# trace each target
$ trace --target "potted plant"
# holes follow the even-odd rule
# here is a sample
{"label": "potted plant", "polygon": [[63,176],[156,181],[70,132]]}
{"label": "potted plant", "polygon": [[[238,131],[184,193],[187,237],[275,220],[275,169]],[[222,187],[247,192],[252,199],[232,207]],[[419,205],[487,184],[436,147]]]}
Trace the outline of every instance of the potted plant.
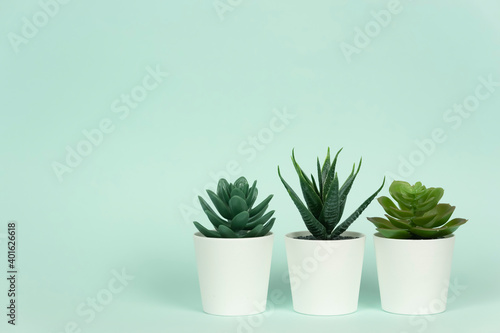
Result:
{"label": "potted plant", "polygon": [[454,243],[455,239],[453,232],[468,220],[461,218],[449,220],[456,207],[446,203],[439,203],[444,193],[443,188],[427,188],[419,181],[412,186],[408,183],[403,181],[394,181],[389,188],[389,193],[397,204],[385,195],[377,199],[385,211],[385,218],[375,217],[368,218],[377,228],[378,233],[374,234],[374,242],[382,308],[386,311],[399,314],[409,314],[413,315],[438,313],[445,311],[449,283]]}
{"label": "potted plant", "polygon": [[240,177],[233,184],[224,179],[219,180],[216,193],[210,190],[206,190],[209,197],[215,207],[216,211],[200,196],[199,200],[202,208],[215,229],[210,231],[195,220],[194,224],[199,231],[194,234],[194,241],[203,309],[206,313],[218,315],[250,315],[265,311],[268,289],[273,241],[273,235],[270,231],[275,221],[272,217],[274,211],[265,213],[273,196],[270,195],[258,205],[254,206],[258,193],[256,182],[250,187],[245,177]]}
{"label": "potted plant", "polygon": [[313,175],[310,180],[298,164],[292,151],[292,161],[298,175],[305,204],[283,178],[278,167],[278,175],[300,213],[308,231],[294,232],[285,235],[285,241],[293,304],[294,310],[300,313],[315,315],[339,315],[355,312],[357,308],[364,251],[365,237],[362,233],[346,231],[375,197],[384,185],[385,179],[380,188],[357,208],[348,218],[340,223],[347,197],[361,166],[361,160],[355,172],[355,164],[351,173],[341,187],[335,169],[338,155],[342,149],[338,151],[333,161],[330,160],[330,150],[329,148],[322,168],[317,158],[317,168],[318,176],[317,183]]}

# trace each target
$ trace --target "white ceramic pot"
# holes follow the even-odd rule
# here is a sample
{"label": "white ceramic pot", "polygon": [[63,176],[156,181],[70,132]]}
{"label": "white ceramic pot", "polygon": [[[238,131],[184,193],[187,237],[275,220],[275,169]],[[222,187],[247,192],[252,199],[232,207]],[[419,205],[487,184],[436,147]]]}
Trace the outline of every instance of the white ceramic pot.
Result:
{"label": "white ceramic pot", "polygon": [[380,233],[375,233],[374,238],[375,251],[382,309],[391,313],[414,315],[439,313],[445,311],[450,277],[452,259],[455,237],[451,235],[438,239],[417,240],[405,239],[392,239],[383,237]]}
{"label": "white ceramic pot", "polygon": [[274,236],[271,232],[266,236],[250,238],[207,238],[198,232],[194,234],[194,241],[203,310],[209,314],[234,316],[258,314],[265,311],[269,281],[273,241]]}
{"label": "white ceramic pot", "polygon": [[365,242],[365,235],[355,232],[344,232],[341,236],[349,236],[358,238],[343,240],[308,240],[298,239],[294,237],[310,235],[309,231],[288,233],[285,237],[285,241],[292,296],[294,310],[300,313],[312,315],[339,315],[351,313],[357,310]]}

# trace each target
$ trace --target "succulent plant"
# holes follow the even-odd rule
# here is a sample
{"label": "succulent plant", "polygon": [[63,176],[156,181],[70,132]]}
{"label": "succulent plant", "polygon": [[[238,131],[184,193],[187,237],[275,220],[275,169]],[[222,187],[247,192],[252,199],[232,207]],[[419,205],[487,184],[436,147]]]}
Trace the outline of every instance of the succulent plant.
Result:
{"label": "succulent plant", "polygon": [[205,237],[222,238],[235,238],[258,237],[266,235],[274,225],[275,218],[271,218],[274,213],[274,209],[265,214],[266,208],[274,195],[270,195],[259,204],[253,207],[259,191],[256,187],[256,180],[251,187],[250,187],[245,177],[240,177],[234,183],[230,183],[224,178],[219,180],[216,193],[210,190],[207,190],[208,195],[220,216],[215,212],[201,196],[198,197],[202,208],[210,221],[216,230],[210,230],[206,228],[198,222],[194,221],[195,226]]}
{"label": "succulent plant", "polygon": [[427,188],[419,181],[412,186],[408,183],[403,181],[394,181],[391,185],[389,189],[390,194],[398,204],[397,206],[390,198],[383,196],[377,199],[385,211],[387,219],[376,217],[370,217],[367,219],[374,224],[382,235],[388,238],[411,239],[428,239],[439,238],[451,234],[460,226],[468,221],[462,218],[457,218],[449,220],[456,207],[446,203],[439,203],[444,193],[443,188]]}
{"label": "succulent plant", "polygon": [[300,213],[303,220],[307,228],[314,238],[320,240],[330,240],[341,239],[340,235],[353,223],[381,190],[385,182],[385,178],[379,189],[359,206],[349,217],[339,224],[342,216],[348,195],[361,166],[361,160],[355,173],[355,163],[351,173],[339,189],[339,183],[338,176],[335,170],[337,158],[342,149],[338,151],[333,161],[330,160],[330,149],[328,148],[327,155],[322,168],[318,157],[317,162],[318,183],[311,173],[311,179],[309,179],[296,161],[293,149],[291,159],[298,175],[305,204],[302,201],[296,193],[283,178],[278,167],[278,173],[282,182]]}

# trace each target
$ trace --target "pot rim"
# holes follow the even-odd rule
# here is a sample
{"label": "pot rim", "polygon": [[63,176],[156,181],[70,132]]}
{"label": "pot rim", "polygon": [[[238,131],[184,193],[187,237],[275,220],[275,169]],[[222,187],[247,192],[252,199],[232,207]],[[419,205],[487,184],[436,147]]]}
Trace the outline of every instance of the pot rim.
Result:
{"label": "pot rim", "polygon": [[198,231],[193,234],[194,239],[204,239],[212,241],[218,241],[222,242],[227,241],[232,241],[245,242],[245,241],[249,242],[267,238],[271,238],[274,236],[273,232],[269,232],[269,233],[263,236],[256,237],[240,238],[225,238],[207,237],[202,234]]}
{"label": "pot rim", "polygon": [[[300,231],[290,232],[286,234],[285,235],[285,239],[287,238],[295,241],[320,242],[329,242],[336,241],[334,242],[354,241],[366,238],[366,235],[362,233],[353,231],[346,231],[341,234],[341,235],[357,237],[358,238],[348,239],[332,240],[302,239],[293,238],[296,236],[302,236],[311,235],[310,231],[304,230],[306,231]],[[293,237],[292,234],[296,234]]]}
{"label": "pot rim", "polygon": [[453,233],[440,238],[417,239],[403,239],[391,238],[383,236],[380,232],[377,232],[373,234],[374,238],[384,239],[388,241],[396,241],[405,242],[426,241],[443,241],[455,238],[455,236]]}

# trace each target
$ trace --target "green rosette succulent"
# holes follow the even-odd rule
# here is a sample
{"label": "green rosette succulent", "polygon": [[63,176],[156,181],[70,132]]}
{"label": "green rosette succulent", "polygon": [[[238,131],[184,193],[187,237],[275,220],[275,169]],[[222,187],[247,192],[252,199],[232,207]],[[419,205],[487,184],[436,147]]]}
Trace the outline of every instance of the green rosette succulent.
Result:
{"label": "green rosette succulent", "polygon": [[198,198],[203,210],[216,230],[210,230],[206,228],[197,221],[193,222],[196,228],[206,237],[219,238],[243,238],[264,236],[269,233],[275,222],[275,218],[271,218],[274,213],[274,210],[265,213],[271,200],[274,195],[270,195],[259,204],[254,207],[258,192],[255,180],[251,188],[245,177],[240,177],[234,183],[230,183],[224,178],[219,180],[216,193],[207,189],[207,193],[217,212],[200,196]]}
{"label": "green rosette succulent", "polygon": [[322,167],[318,157],[317,162],[317,168],[318,182],[312,174],[310,180],[296,161],[293,149],[292,152],[292,161],[299,178],[301,188],[305,203],[305,205],[296,193],[283,178],[278,167],[278,173],[281,180],[295,205],[299,211],[304,222],[307,228],[314,238],[318,240],[333,240],[340,239],[343,232],[354,222],[380,191],[384,185],[385,179],[379,189],[371,196],[367,199],[347,218],[341,222],[341,220],[348,195],[355,179],[359,172],[361,165],[361,159],[356,171],[354,164],[351,173],[340,187],[338,176],[335,170],[338,155],[342,149],[339,150],[332,162],[330,158],[330,149],[328,148],[327,155]]}
{"label": "green rosette succulent", "polygon": [[440,238],[453,233],[462,225],[468,221],[462,218],[456,218],[449,220],[456,207],[446,203],[439,203],[444,193],[443,188],[435,187],[426,188],[421,182],[416,182],[413,186],[406,182],[402,181],[394,181],[391,185],[389,189],[390,194],[397,203],[385,196],[381,196],[377,200],[386,212],[385,216],[387,219],[379,217],[369,217],[368,220],[372,222],[380,233],[387,238],[408,239],[431,239]]}

